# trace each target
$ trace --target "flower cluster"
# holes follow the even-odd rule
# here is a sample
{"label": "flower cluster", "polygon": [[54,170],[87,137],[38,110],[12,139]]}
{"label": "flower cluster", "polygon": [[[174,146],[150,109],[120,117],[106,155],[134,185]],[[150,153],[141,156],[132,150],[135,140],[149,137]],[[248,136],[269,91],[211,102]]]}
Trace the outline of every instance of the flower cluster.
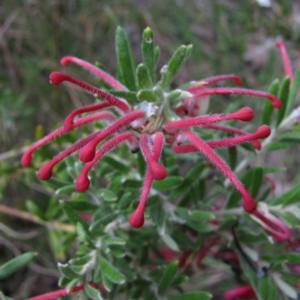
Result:
{"label": "flower cluster", "polygon": [[[209,77],[197,82],[191,82],[180,89],[169,91],[169,83],[183,62],[190,51],[189,46],[182,46],[175,53],[168,64],[161,71],[161,80],[155,85],[146,62],[138,66],[137,75],[144,71],[144,76],[136,85],[142,88],[136,92],[136,103],[130,103],[123,98],[113,95],[115,93],[105,91],[62,72],[54,72],[50,74],[50,82],[57,87],[64,82],[69,82],[98,97],[103,101],[99,103],[73,110],[65,119],[62,127],[57,129],[34,144],[26,151],[22,158],[22,166],[27,166],[31,163],[32,155],[37,149],[58,137],[88,123],[94,122],[105,121],[107,125],[106,129],[96,131],[78,141],[57,155],[38,170],[38,177],[42,180],[50,179],[54,167],[64,159],[79,150],[79,159],[85,164],[75,182],[76,189],[80,192],[86,191],[90,187],[89,172],[102,157],[122,143],[126,143],[133,153],[141,149],[147,167],[139,203],[136,209],[129,218],[131,226],[137,228],[142,226],[144,222],[144,213],[148,196],[154,180],[162,180],[167,177],[167,169],[159,162],[165,145],[170,145],[174,152],[180,154],[199,152],[205,156],[228,178],[240,193],[243,199],[242,206],[246,212],[253,213],[258,218],[263,218],[257,211],[257,206],[256,202],[230,168],[213,149],[233,146],[248,142],[252,142],[255,149],[260,150],[260,139],[270,136],[270,128],[266,125],[262,125],[254,133],[248,133],[238,128],[217,124],[221,122],[235,120],[243,122],[250,122],[254,116],[254,111],[248,106],[232,113],[205,115],[209,103],[210,97],[214,95],[242,95],[269,99],[274,107],[278,109],[282,106],[278,98],[265,92],[237,87],[211,87],[211,85],[223,81],[229,80],[238,85],[242,85],[241,77],[232,74]],[[129,88],[101,69],[81,59],[71,56],[61,58],[61,64],[65,66],[73,63],[87,70],[98,77],[115,91],[127,93]],[[199,126],[204,129],[232,133],[233,137],[207,141],[201,138],[196,131]],[[140,96],[146,91],[150,91],[154,99]],[[149,27],[144,31],[149,34]],[[85,113],[93,113],[84,116]],[[110,108],[114,110],[104,110]]]}

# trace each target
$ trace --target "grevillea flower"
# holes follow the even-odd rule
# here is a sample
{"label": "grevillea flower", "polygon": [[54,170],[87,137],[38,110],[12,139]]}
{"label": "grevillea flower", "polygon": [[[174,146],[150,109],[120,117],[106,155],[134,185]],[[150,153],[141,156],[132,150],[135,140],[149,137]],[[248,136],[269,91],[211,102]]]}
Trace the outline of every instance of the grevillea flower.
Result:
{"label": "grevillea flower", "polygon": [[291,84],[294,78],[294,77],[290,61],[286,48],[284,42],[280,40],[276,43],[277,49],[278,47],[280,51],[286,76],[287,76],[290,78]]}
{"label": "grevillea flower", "polygon": [[[91,186],[88,176],[89,172],[102,157],[122,143],[126,143],[133,153],[140,149],[147,165],[147,169],[138,206],[129,219],[130,225],[136,228],[143,226],[144,220],[144,213],[148,196],[154,180],[163,180],[167,175],[167,171],[160,161],[161,154],[166,144],[171,145],[174,152],[179,154],[194,152],[199,152],[208,158],[233,184],[243,197],[243,208],[248,212],[256,211],[256,202],[228,166],[213,149],[238,145],[247,142],[252,142],[255,149],[260,149],[259,139],[268,137],[270,133],[270,128],[264,124],[253,133],[248,133],[237,128],[216,124],[221,122],[234,120],[244,122],[250,122],[255,115],[251,108],[245,107],[237,111],[225,114],[219,114],[205,115],[210,97],[214,95],[242,95],[269,99],[275,108],[281,108],[281,102],[277,97],[264,92],[242,88],[209,87],[210,85],[221,81],[230,80],[239,85],[243,84],[241,78],[233,74],[210,77],[197,82],[190,83],[186,89],[171,92],[162,84],[163,79],[151,88],[156,97],[154,101],[138,101],[134,106],[123,99],[62,72],[52,72],[50,76],[50,82],[57,87],[64,82],[69,82],[99,97],[103,102],[73,110],[65,119],[62,127],[49,134],[33,145],[25,152],[22,158],[22,165],[27,166],[31,163],[32,155],[37,149],[56,138],[90,122],[106,121],[107,125],[105,129],[96,131],[78,141],[57,155],[38,170],[38,177],[44,181],[51,177],[53,168],[64,159],[79,150],[79,158],[85,165],[77,178],[75,185],[78,192],[84,192]],[[98,77],[116,91],[126,93],[128,89],[116,79],[102,70],[83,60],[72,56],[67,56],[60,59],[63,66],[73,63],[82,67]],[[233,137],[208,141],[202,139],[194,129],[200,127],[205,129],[231,133]],[[108,108],[114,108],[114,112],[108,111],[95,112]],[[78,116],[86,113],[93,113],[82,117]],[[174,92],[177,96],[174,102]],[[141,94],[137,91],[137,98]]]}
{"label": "grevillea flower", "polygon": [[256,295],[255,296],[255,292],[251,285],[247,285],[245,286],[241,286],[228,291],[224,294],[223,299],[226,300],[239,300],[237,299],[244,300],[254,300]]}
{"label": "grevillea flower", "polygon": [[283,220],[273,215],[269,212],[268,206],[264,203],[260,203],[259,207],[257,208],[252,212],[251,213],[251,217],[263,227],[274,239],[276,241],[280,242],[289,240],[292,234],[292,231]]}

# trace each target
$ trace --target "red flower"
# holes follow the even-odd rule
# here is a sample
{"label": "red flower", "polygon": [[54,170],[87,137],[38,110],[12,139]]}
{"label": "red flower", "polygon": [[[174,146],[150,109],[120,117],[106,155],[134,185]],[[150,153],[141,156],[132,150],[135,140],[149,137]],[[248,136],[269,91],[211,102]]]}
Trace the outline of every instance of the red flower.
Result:
{"label": "red flower", "polygon": [[270,213],[267,205],[263,203],[260,203],[260,207],[255,210],[251,213],[252,218],[262,226],[265,230],[269,232],[274,239],[274,240],[279,241],[285,241],[289,240],[292,234],[292,230],[288,227],[284,221]]}
{"label": "red flower", "polygon": [[250,284],[246,286],[243,286],[235,288],[226,292],[224,295],[224,300],[239,300],[237,299],[244,300],[251,300],[255,298],[255,292]]}
{"label": "red flower", "polygon": [[276,44],[277,48],[280,50],[283,63],[286,76],[287,76],[290,78],[291,84],[294,78],[294,77],[292,69],[290,62],[290,61],[286,48],[284,42],[280,40]]}
{"label": "red flower", "polygon": [[[61,160],[79,150],[79,159],[86,164],[78,176],[75,184],[78,191],[83,192],[89,188],[90,182],[88,176],[90,170],[106,153],[112,150],[118,145],[125,142],[132,151],[141,150],[148,168],[146,173],[138,207],[130,217],[129,221],[132,226],[137,228],[142,226],[144,222],[144,211],[153,180],[163,180],[167,175],[167,170],[160,162],[161,154],[166,143],[171,145],[174,152],[179,153],[200,152],[210,160],[232,183],[243,196],[243,207],[248,212],[253,212],[256,208],[255,201],[232,171],[213,149],[232,146],[247,142],[253,142],[256,149],[261,148],[258,139],[265,138],[270,135],[270,129],[267,125],[260,126],[255,133],[248,133],[235,128],[217,125],[219,122],[235,120],[246,122],[251,121],[254,116],[253,110],[249,106],[228,114],[198,115],[205,113],[210,95],[245,95],[266,98],[270,100],[274,107],[280,108],[281,104],[280,100],[271,94],[258,91],[240,88],[232,88],[208,87],[208,85],[225,80],[231,80],[240,86],[242,82],[239,76],[233,75],[223,75],[208,78],[193,84],[183,93],[187,97],[178,105],[173,105],[169,99],[163,95],[160,103],[143,101],[133,107],[124,100],[87,83],[63,73],[54,71],[50,76],[50,82],[57,86],[64,82],[69,82],[103,99],[101,103],[77,109],[73,111],[65,118],[63,126],[48,135],[30,147],[22,157],[22,165],[27,166],[31,163],[32,155],[35,150],[59,136],[67,133],[85,124],[96,121],[107,121],[106,129],[96,131],[82,139],[60,153],[38,170],[38,177],[44,181],[51,177],[53,169]],[[128,90],[114,78],[100,69],[83,60],[70,56],[61,59],[62,66],[74,63],[86,69],[103,80],[114,89],[122,91]],[[205,141],[192,129],[200,126],[208,130],[212,129],[235,134],[236,136],[219,140]],[[115,108],[115,112],[108,111],[94,112],[109,107]],[[91,112],[95,113],[76,119],[78,115]],[[95,150],[100,143],[102,144],[99,150]]]}

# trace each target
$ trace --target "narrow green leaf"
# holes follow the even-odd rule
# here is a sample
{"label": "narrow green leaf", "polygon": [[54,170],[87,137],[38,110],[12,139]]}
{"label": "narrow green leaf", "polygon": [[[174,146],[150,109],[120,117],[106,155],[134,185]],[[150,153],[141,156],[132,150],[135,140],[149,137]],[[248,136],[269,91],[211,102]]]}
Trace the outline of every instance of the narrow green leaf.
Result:
{"label": "narrow green leaf", "polygon": [[210,293],[206,292],[189,292],[191,293],[186,293],[179,296],[169,298],[171,299],[169,300],[208,300],[212,299],[212,295]]}
{"label": "narrow green leaf", "polygon": [[126,164],[109,156],[106,156],[102,158],[102,162],[106,162],[111,167],[115,169],[125,173],[129,171],[131,167]]}
{"label": "narrow green leaf", "polygon": [[135,79],[135,68],[133,59],[132,55],[132,51],[130,45],[127,35],[124,29],[119,26],[118,25],[116,32],[116,52],[118,68],[118,73],[120,76],[120,80],[129,90],[134,91],[136,90]]}
{"label": "narrow green leaf", "polygon": [[172,81],[174,77],[182,66],[186,59],[187,59],[191,52],[192,46],[190,45],[186,46],[182,44],[175,52],[168,63],[168,64],[163,67],[161,71],[161,80],[160,84],[163,89],[167,88],[170,84]]}
{"label": "narrow green leaf", "polygon": [[177,244],[173,238],[169,235],[167,234],[163,234],[165,235],[161,235],[161,238],[166,245],[171,249],[174,251],[179,252],[180,250]]}
{"label": "narrow green leaf", "polygon": [[153,188],[156,189],[161,190],[165,190],[172,189],[178,185],[182,183],[183,179],[182,177],[176,176],[171,176],[167,177],[163,180],[159,181],[155,181],[153,184]]}
{"label": "narrow green leaf", "polygon": [[102,242],[106,244],[107,245],[124,245],[126,244],[126,240],[123,239],[118,237],[110,236],[107,235],[102,238]]}
{"label": "narrow green leaf", "polygon": [[[270,125],[271,121],[271,119],[274,108],[271,102],[266,100],[262,111],[262,124]],[[270,87],[269,90],[270,94],[277,96],[279,89],[279,80],[277,79],[272,82]]]}
{"label": "narrow green leaf", "polygon": [[76,230],[78,237],[80,241],[84,241],[88,238],[87,233],[81,223],[77,222],[76,226]]}
{"label": "narrow green leaf", "polygon": [[127,91],[110,90],[108,90],[109,93],[118,97],[125,99],[129,104],[134,105],[137,103],[136,93],[135,92]]}
{"label": "narrow green leaf", "polygon": [[55,194],[58,195],[65,194],[69,194],[73,192],[76,192],[76,189],[74,184],[70,184],[72,185],[68,185],[60,188],[55,191]]}
{"label": "narrow green leaf", "polygon": [[106,276],[102,276],[102,282],[106,290],[110,292],[112,290],[113,284]]}
{"label": "narrow green leaf", "polygon": [[83,255],[85,256],[78,257],[70,260],[69,263],[69,264],[73,266],[71,267],[76,266],[82,266],[86,264],[91,260],[91,256],[89,255]]}
{"label": "narrow green leaf", "polygon": [[297,264],[300,264],[300,254],[298,253],[286,253],[288,254],[283,254],[277,255],[273,254],[269,256],[264,256],[269,260],[267,261],[279,263],[285,262]]}
{"label": "narrow green leaf", "polygon": [[100,229],[104,226],[111,222],[115,219],[117,214],[114,212],[107,214],[94,219],[94,221],[90,226],[89,230],[92,232],[98,231]]}
{"label": "narrow green leaf", "polygon": [[151,89],[142,89],[144,90],[140,90],[137,94],[137,98],[139,101],[143,101],[145,100],[149,102],[155,102],[157,98],[153,90]]}
{"label": "narrow green leaf", "polygon": [[283,141],[287,141],[291,142],[293,140],[298,143],[300,142],[300,132],[298,131],[287,131],[289,132],[284,132],[278,135],[277,138]]}
{"label": "narrow green leaf", "polygon": [[97,192],[97,196],[103,199],[104,201],[109,202],[115,202],[118,198],[116,194],[112,191],[108,189],[104,189],[104,188],[102,189],[98,189]]}
{"label": "narrow green leaf", "polygon": [[2,279],[6,277],[15,272],[21,268],[25,266],[33,260],[37,255],[37,253],[35,252],[27,252],[16,257],[3,264],[0,268],[0,279]]}
{"label": "narrow green leaf", "polygon": [[59,201],[65,213],[71,222],[76,225],[78,223],[82,224],[85,229],[87,230],[88,228],[87,222],[85,221],[80,217],[78,212],[72,208],[72,206],[66,201],[61,201],[63,200]]}
{"label": "narrow green leaf", "polygon": [[175,277],[178,270],[178,261],[176,261],[169,264],[163,274],[158,284],[158,294],[162,296],[166,294],[167,293],[169,288],[172,284],[173,280]]}
{"label": "narrow green leaf", "polygon": [[58,267],[60,271],[63,275],[64,276],[67,278],[72,279],[76,279],[80,278],[80,275],[73,271],[69,264],[64,264],[58,263]]}
{"label": "narrow green leaf", "polygon": [[175,210],[179,217],[187,221],[189,220],[198,221],[207,221],[215,219],[215,217],[212,213],[204,211],[196,210],[190,210],[183,207],[176,207],[176,209]]}
{"label": "narrow green leaf", "polygon": [[78,279],[74,279],[72,280],[65,286],[66,290],[70,291],[72,289],[78,284],[80,280]]}
{"label": "narrow green leaf", "polygon": [[258,292],[261,300],[272,300],[276,299],[276,293],[278,293],[276,286],[273,281],[271,277],[268,276],[262,277],[259,282],[259,288]]}
{"label": "narrow green leaf", "polygon": [[140,150],[137,154],[137,158],[138,168],[139,173],[141,177],[144,177],[146,170],[146,165],[145,160]]}
{"label": "narrow green leaf", "polygon": [[25,204],[26,204],[26,206],[27,210],[37,216],[41,219],[44,220],[45,218],[44,214],[41,210],[37,205],[37,204],[30,200],[27,200]]}
{"label": "narrow green leaf", "polygon": [[143,60],[144,64],[148,70],[151,80],[154,84],[155,80],[155,65],[156,67],[155,57],[154,38],[152,29],[148,27],[144,30],[143,34],[142,43],[142,52]]}
{"label": "narrow green leaf", "polygon": [[[118,258],[123,258],[126,254],[126,250],[125,248],[118,245],[109,245],[110,250],[113,255]],[[124,275],[126,275],[125,273]]]}
{"label": "narrow green leaf", "polygon": [[11,298],[6,296],[0,291],[0,299],[3,300],[15,300]]}
{"label": "narrow green leaf", "polygon": [[155,46],[154,53],[154,64],[156,65],[160,56],[160,50],[159,46]]}
{"label": "narrow green leaf", "polygon": [[149,72],[147,68],[144,64],[139,64],[136,70],[136,74],[138,85],[140,89],[148,89],[152,88],[153,84],[152,80],[151,80]]}
{"label": "narrow green leaf", "polygon": [[123,187],[126,188],[138,189],[141,188],[142,184],[143,183],[139,180],[132,179],[128,179],[123,183]]}
{"label": "narrow green leaf", "polygon": [[84,289],[86,293],[91,299],[96,300],[101,300],[104,298],[102,298],[100,293],[98,289],[95,288],[89,284],[85,284]]}
{"label": "narrow green leaf", "polygon": [[282,106],[278,111],[276,123],[276,127],[278,127],[282,120],[283,120],[285,113],[289,95],[290,82],[290,78],[289,77],[285,77],[281,85],[279,93],[279,99],[281,100]]}
{"label": "narrow green leaf", "polygon": [[259,191],[261,187],[263,180],[263,174],[264,176],[263,168],[260,166],[256,166],[252,168],[251,169],[252,173],[251,184],[251,188],[250,190],[252,197],[256,198],[259,193]]}
{"label": "narrow green leaf", "polygon": [[109,262],[105,258],[101,256],[100,258],[99,256],[99,262],[101,269],[103,275],[107,277],[110,281],[114,283],[121,284],[125,282],[125,276],[118,270]]}
{"label": "narrow green leaf", "polygon": [[132,193],[127,191],[128,192],[123,193],[118,203],[118,208],[122,210],[123,210],[127,209],[132,202],[133,196],[132,198]]}
{"label": "narrow green leaf", "polygon": [[265,147],[265,151],[269,152],[274,151],[281,149],[286,148],[291,146],[291,142],[274,142],[270,144]]}
{"label": "narrow green leaf", "polygon": [[237,152],[237,148],[233,146],[229,147],[228,148],[229,164],[230,168],[233,170],[235,170],[237,164],[238,158]]}
{"label": "narrow green leaf", "polygon": [[98,263],[95,267],[95,271],[93,273],[93,282],[98,283],[103,282],[103,278],[100,265]]}
{"label": "narrow green leaf", "polygon": [[273,173],[282,172],[286,171],[286,167],[266,167],[263,169],[264,173],[264,174],[268,174]]}
{"label": "narrow green leaf", "polygon": [[293,110],[296,98],[300,85],[300,65],[299,65],[296,70],[294,78],[290,91],[288,99],[286,106],[285,114],[286,118],[292,111]]}
{"label": "narrow green leaf", "polygon": [[300,184],[299,184],[294,187],[290,189],[290,190],[279,197],[274,199],[270,201],[272,204],[273,205],[290,205],[294,203],[299,201],[300,197]]}
{"label": "narrow green leaf", "polygon": [[287,296],[292,299],[298,299],[298,297],[297,292],[295,288],[288,284],[279,277],[275,276],[274,275],[274,279],[279,289]]}

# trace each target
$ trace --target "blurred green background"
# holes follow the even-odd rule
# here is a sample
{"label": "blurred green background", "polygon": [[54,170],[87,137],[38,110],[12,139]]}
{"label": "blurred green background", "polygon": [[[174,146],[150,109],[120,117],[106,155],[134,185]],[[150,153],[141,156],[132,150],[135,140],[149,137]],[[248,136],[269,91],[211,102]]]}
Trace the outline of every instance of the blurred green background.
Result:
{"label": "blurred green background", "polygon": [[[53,0],[49,1],[27,0],[1,0],[0,8],[0,203],[24,210],[24,200],[29,198],[46,197],[47,193],[38,183],[25,181],[23,175],[26,171],[20,167],[19,158],[24,147],[56,126],[68,112],[74,108],[92,102],[93,98],[69,86],[65,88],[56,88],[49,83],[49,72],[64,69],[59,64],[60,58],[65,55],[74,55],[92,62],[99,61],[108,72],[115,74],[115,63],[114,40],[116,25],[122,25],[129,34],[137,62],[141,61],[140,44],[142,31],[147,25],[153,29],[156,43],[160,46],[162,53],[159,62],[161,66],[167,61],[171,53],[181,44],[194,44],[193,52],[184,69],[176,79],[176,84],[224,73],[235,73],[242,76],[245,87],[265,90],[273,79],[283,76],[283,67],[275,45],[277,38],[284,38],[295,70],[300,61],[300,2],[296,0],[273,0],[270,7],[263,7],[255,0],[242,1],[238,0],[164,0],[160,1],[118,0],[97,1],[93,0]],[[47,240],[43,238],[41,229],[31,223],[0,214],[1,222],[16,230],[23,228],[33,236],[30,242],[17,237],[7,236],[7,228],[0,227],[0,263],[23,251],[32,251],[39,242],[38,249],[44,253],[39,259],[38,264],[32,264],[30,268],[16,274],[0,284],[0,289],[15,299],[21,299],[25,289],[29,295],[48,290],[57,286],[56,262],[51,255]],[[86,73],[78,68],[70,66],[68,71],[85,79]],[[220,110],[226,108],[226,103],[220,101],[212,103]]]}

